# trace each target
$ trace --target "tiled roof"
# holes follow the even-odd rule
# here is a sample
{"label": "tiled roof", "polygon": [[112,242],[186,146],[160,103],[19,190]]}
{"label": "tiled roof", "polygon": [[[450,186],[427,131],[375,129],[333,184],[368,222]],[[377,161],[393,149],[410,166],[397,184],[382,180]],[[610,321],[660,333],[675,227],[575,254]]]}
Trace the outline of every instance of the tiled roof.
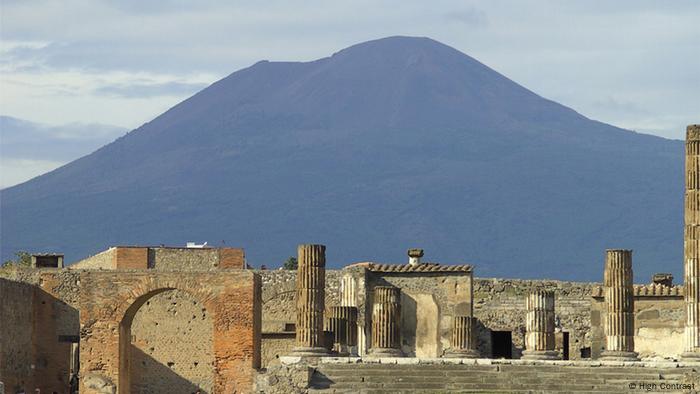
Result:
{"label": "tiled roof", "polygon": [[402,264],[382,264],[370,262],[360,263],[352,264],[352,266],[360,266],[365,267],[372,272],[385,272],[408,273],[424,273],[459,272],[472,272],[473,268],[471,265],[446,265],[435,263],[421,263],[416,265]]}

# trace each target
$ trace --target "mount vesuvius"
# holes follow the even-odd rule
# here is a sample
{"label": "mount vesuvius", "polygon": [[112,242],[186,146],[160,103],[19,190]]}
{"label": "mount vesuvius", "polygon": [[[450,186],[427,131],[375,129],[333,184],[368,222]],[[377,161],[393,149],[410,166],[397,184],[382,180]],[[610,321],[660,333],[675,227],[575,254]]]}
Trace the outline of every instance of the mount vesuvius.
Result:
{"label": "mount vesuvius", "polygon": [[351,46],[329,57],[309,62],[260,62],[225,77],[142,126],[93,153],[25,183],[1,191],[2,259],[19,250],[65,252],[68,262],[114,245],[180,244],[193,241],[244,247],[250,264],[275,266],[294,253],[299,242],[327,244],[330,267],[361,260],[404,262],[407,247],[425,247],[427,260],[475,264],[477,276],[546,277],[574,280],[601,280],[605,248],[634,248],[634,268],[638,283],[656,271],[682,272],[683,142],[633,132],[592,120],[571,109],[541,97],[459,51],[428,38],[392,37]]}

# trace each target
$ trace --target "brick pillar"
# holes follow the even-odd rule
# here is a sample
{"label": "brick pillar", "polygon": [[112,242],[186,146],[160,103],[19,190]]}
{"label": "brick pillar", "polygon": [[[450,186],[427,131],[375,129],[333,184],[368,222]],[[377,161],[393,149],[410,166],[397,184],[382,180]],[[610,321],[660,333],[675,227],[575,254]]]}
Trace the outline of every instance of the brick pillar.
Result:
{"label": "brick pillar", "polygon": [[693,360],[700,360],[700,125],[689,125],[686,132],[685,201],[684,252],[684,297],[686,312],[684,351],[681,358]]}
{"label": "brick pillar", "polygon": [[523,353],[523,359],[560,359],[559,355],[555,348],[555,337],[554,333],[555,325],[555,301],[553,291],[540,289],[537,289],[530,292],[526,299],[526,330],[525,345],[526,349]]}
{"label": "brick pillar", "polygon": [[325,355],[329,352],[324,346],[323,317],[325,301],[325,245],[298,245],[298,264],[296,284],[296,305],[297,311],[296,334],[296,346],[293,350],[293,355],[304,356]]}
{"label": "brick pillar", "polygon": [[476,348],[476,320],[473,316],[458,315],[453,316],[453,325],[451,339],[451,349],[444,353],[444,357],[457,358],[479,358],[479,353]]}
{"label": "brick pillar", "polygon": [[[333,332],[333,343],[332,350],[340,355],[347,355],[356,354],[356,336],[357,308],[349,306],[334,306],[329,309],[329,316],[326,322],[326,330]],[[352,347],[355,347],[355,352],[352,351]]]}
{"label": "brick pillar", "polygon": [[400,289],[392,286],[378,286],[373,289],[374,295],[372,314],[371,334],[372,338],[370,353],[371,356],[380,357],[400,357],[404,355],[401,350],[400,335]]}
{"label": "brick pillar", "polygon": [[601,354],[602,359],[607,360],[634,361],[638,360],[637,355],[634,351],[634,305],[632,259],[632,250],[606,250],[606,258],[604,276],[604,291],[607,316],[605,322],[606,350]]}

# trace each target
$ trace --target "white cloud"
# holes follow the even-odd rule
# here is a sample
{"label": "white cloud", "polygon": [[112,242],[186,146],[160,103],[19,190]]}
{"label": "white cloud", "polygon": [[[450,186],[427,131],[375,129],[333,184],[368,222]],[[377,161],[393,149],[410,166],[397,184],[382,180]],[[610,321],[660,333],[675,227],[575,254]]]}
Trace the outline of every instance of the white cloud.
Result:
{"label": "white cloud", "polygon": [[0,189],[12,186],[26,181],[40,175],[53,170],[65,164],[65,161],[38,160],[30,159],[12,159],[2,158],[0,161]]}
{"label": "white cloud", "polygon": [[[243,2],[169,0],[164,2],[73,0],[47,1],[4,1],[0,26],[3,38],[0,87],[3,91],[0,103],[4,113],[49,123],[100,122],[134,127],[149,120],[203,86],[259,60],[311,60],[325,56],[354,43],[390,35],[429,36],[465,52],[538,93],[569,106],[590,117],[624,127],[657,131],[663,135],[682,138],[685,124],[698,121],[700,76],[695,69],[700,57],[700,25],[696,21],[700,8],[698,1],[521,1],[517,0],[479,1],[376,1]],[[609,98],[644,110],[646,114],[632,114],[628,109],[602,105]]]}

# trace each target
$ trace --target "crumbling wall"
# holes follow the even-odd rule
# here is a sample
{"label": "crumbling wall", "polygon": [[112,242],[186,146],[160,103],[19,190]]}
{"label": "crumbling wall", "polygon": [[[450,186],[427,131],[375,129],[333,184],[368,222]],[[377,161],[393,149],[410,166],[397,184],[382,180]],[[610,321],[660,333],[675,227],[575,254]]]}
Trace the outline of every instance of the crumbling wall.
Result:
{"label": "crumbling wall", "polygon": [[106,250],[86,258],[68,266],[68,268],[73,269],[115,269],[116,248],[113,247]]}
{"label": "crumbling wall", "polygon": [[172,248],[151,248],[153,264],[153,268],[157,269],[172,270],[180,270],[189,271],[215,268],[218,266],[219,254],[218,249],[194,249]]}
{"label": "crumbling wall", "polygon": [[[95,393],[105,387],[112,387],[122,393],[130,392],[132,375],[128,371],[134,371],[139,365],[129,366],[133,323],[142,307],[155,296],[176,289],[186,292],[204,308],[211,321],[211,331],[213,379],[212,392],[249,392],[252,388],[255,369],[259,366],[260,326],[260,278],[250,271],[238,270],[195,272],[180,272],[145,270],[131,271],[81,271],[81,315],[81,375],[86,378],[81,381],[81,392]],[[186,348],[179,346],[174,351],[187,352]],[[188,355],[180,353],[179,358],[184,360]],[[143,319],[142,323],[148,325],[148,319]],[[170,368],[166,362],[163,371]]]}
{"label": "crumbling wall", "polygon": [[[524,298],[531,288],[545,286],[554,290],[556,299],[556,313],[559,323],[558,331],[569,332],[569,355],[571,359],[581,359],[581,349],[591,346],[591,338],[588,334],[591,326],[591,289],[600,284],[592,283],[570,282],[547,280],[531,280],[478,278],[473,281],[474,291],[474,313],[478,320],[478,339],[479,349],[484,357],[491,357],[491,331],[512,331],[513,347],[513,357],[519,357],[524,345],[525,319]],[[273,271],[258,271],[262,276],[263,310],[263,332],[283,332],[285,323],[295,323],[295,271],[277,270]],[[448,303],[446,289],[451,286],[437,277],[432,279],[421,277],[414,284],[404,283],[400,280],[394,280],[394,284],[411,293],[431,294],[439,307]],[[339,270],[326,270],[326,305],[339,305],[340,287],[343,271]],[[441,308],[440,333],[443,349],[449,337],[449,319],[451,311],[443,312]],[[281,342],[285,339],[269,338],[269,348],[283,350],[292,346],[284,346]],[[274,364],[274,351],[267,352],[262,365]],[[364,304],[357,307],[363,308]]]}
{"label": "crumbling wall", "polygon": [[[286,324],[296,324],[296,271],[290,270],[255,270],[261,276],[262,290],[263,332],[284,332]],[[340,305],[340,288],[341,272],[338,270],[326,270],[326,280],[325,303],[326,307]]]}
{"label": "crumbling wall", "polygon": [[[635,350],[641,358],[657,358],[676,359],[684,350],[684,327],[686,316],[686,308],[684,303],[682,286],[673,286],[635,285],[634,293],[635,313]],[[598,357],[606,347],[604,329],[606,310],[602,289],[596,289],[591,311],[591,323],[592,353],[594,358]]]}
{"label": "crumbling wall", "polygon": [[283,333],[262,333],[261,360],[262,367],[267,367],[277,365],[279,365],[279,358],[290,354],[295,346],[295,332],[287,332]]}
{"label": "crumbling wall", "polygon": [[134,317],[131,329],[131,358],[130,363],[132,367],[131,392],[137,393],[192,392],[212,393],[214,366],[212,335],[213,324],[209,312],[198,300],[182,290],[170,290],[155,295],[139,308]]}
{"label": "crumbling wall", "polygon": [[239,248],[191,248],[169,247],[139,247],[117,246],[82,260],[71,265],[70,269],[100,269],[104,270],[125,269],[146,269],[196,271],[204,271],[217,268],[226,269],[245,269],[245,257],[244,250]]}
{"label": "crumbling wall", "polygon": [[3,381],[8,392],[14,392],[20,389],[33,387],[34,380],[32,367],[34,363],[32,338],[33,330],[33,298],[34,288],[27,284],[4,279],[0,279],[0,381]]}
{"label": "crumbling wall", "polygon": [[[0,373],[0,377],[10,389],[23,389],[30,393],[37,389],[43,392],[67,392],[69,386],[72,342],[78,338],[79,330],[78,300],[79,296],[78,273],[62,269],[2,269],[0,276],[12,280],[0,279],[6,292],[0,299],[3,315],[0,319],[0,341],[8,340],[9,346],[4,346],[0,364],[11,368],[24,370],[26,373],[15,371],[5,378],[5,373]],[[21,329],[21,338],[14,335],[4,336],[4,332],[12,332]],[[22,386],[10,386],[10,382],[19,379]],[[5,350],[14,348],[18,351],[11,354],[4,353]],[[20,378],[12,378],[15,373]]]}
{"label": "crumbling wall", "polygon": [[[294,347],[294,336],[277,334],[293,331],[293,327],[296,323],[296,270],[255,270],[261,276],[262,290],[262,330],[263,334],[262,341],[262,365],[265,366],[278,364],[278,357],[287,354],[289,349]],[[326,270],[326,281],[325,302],[326,308],[336,305],[340,305],[340,292],[341,270]]]}
{"label": "crumbling wall", "polygon": [[524,350],[525,320],[525,298],[529,291],[537,287],[545,287],[554,291],[555,295],[555,313],[557,325],[555,330],[569,333],[569,359],[581,359],[581,348],[591,347],[591,339],[588,334],[591,326],[591,299],[592,290],[596,283],[569,282],[546,280],[487,279],[474,279],[474,315],[478,320],[478,347],[482,355],[486,357],[492,357],[491,331],[510,331],[512,336],[513,346],[512,346],[513,358],[519,358]]}
{"label": "crumbling wall", "polygon": [[440,357],[449,346],[452,329],[452,317],[458,304],[468,312],[471,300],[472,275],[468,272],[410,273],[396,273],[372,272],[368,277],[367,289],[370,293],[366,306],[360,308],[364,309],[366,321],[364,337],[370,338],[372,294],[372,289],[376,286],[392,285],[401,289],[401,322],[400,326],[402,342],[402,351],[408,356],[429,358]]}

